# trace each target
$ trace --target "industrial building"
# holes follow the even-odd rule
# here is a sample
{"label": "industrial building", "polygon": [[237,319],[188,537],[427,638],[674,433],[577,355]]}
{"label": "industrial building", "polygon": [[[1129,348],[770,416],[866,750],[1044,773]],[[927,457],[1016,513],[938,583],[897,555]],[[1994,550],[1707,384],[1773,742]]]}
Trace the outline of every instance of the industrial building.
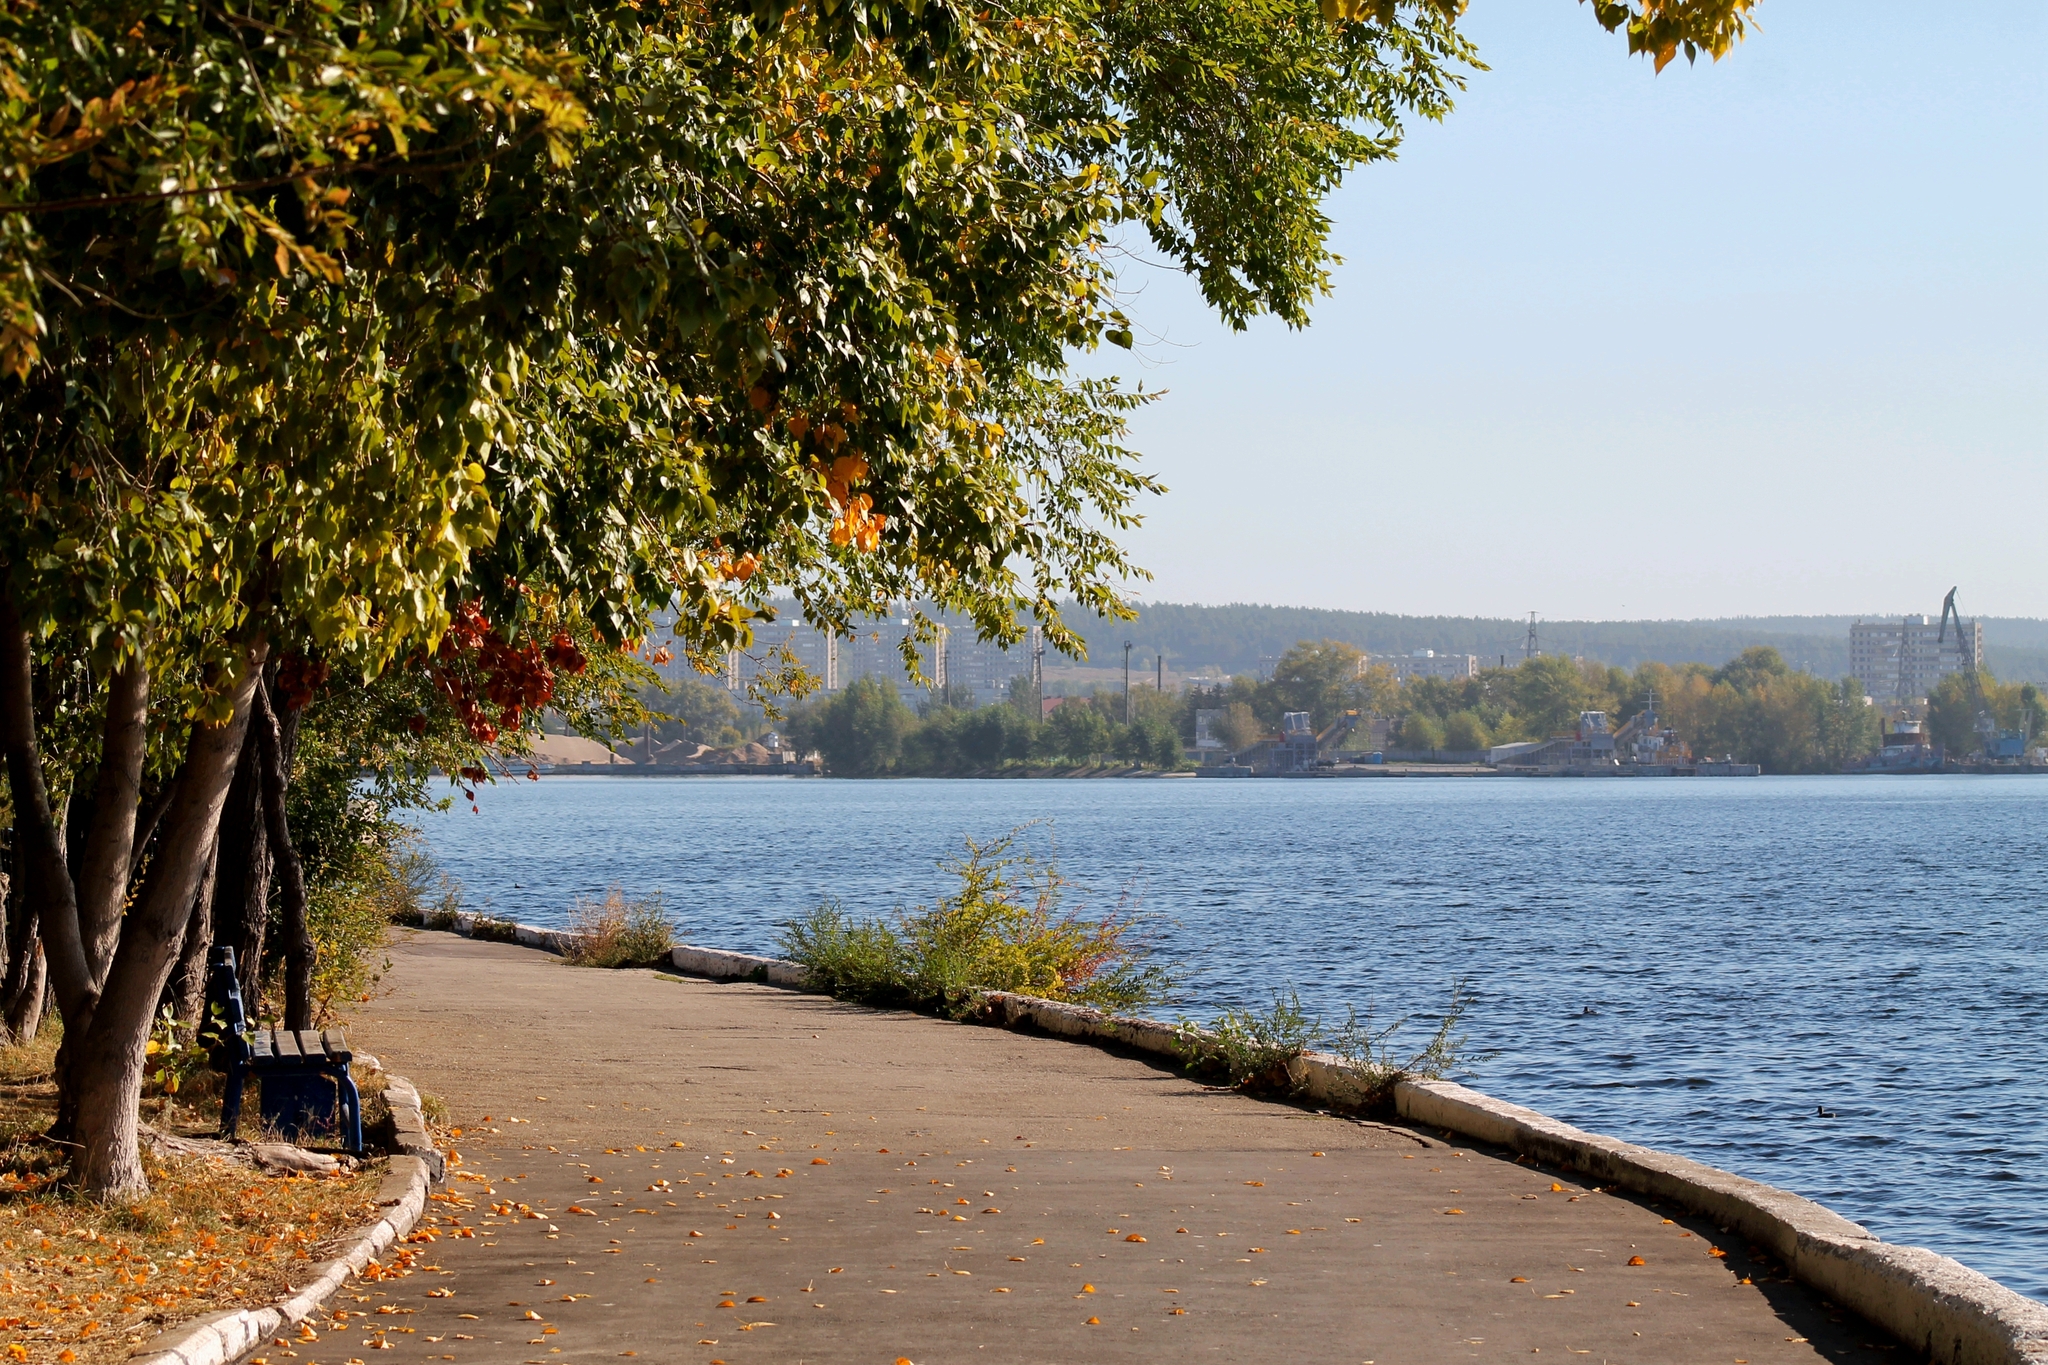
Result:
{"label": "industrial building", "polygon": [[1850,630],[1851,674],[1863,684],[1866,693],[1878,702],[1907,702],[1926,697],[1941,678],[1949,674],[1981,669],[1983,658],[1982,627],[1977,623],[1964,624],[1958,616],[1944,627],[1925,615],[1910,615],[1899,619],[1853,623]]}
{"label": "industrial building", "polygon": [[1396,679],[1404,684],[1414,679],[1433,678],[1462,681],[1478,676],[1480,665],[1478,657],[1470,654],[1444,653],[1423,649],[1405,655],[1373,656],[1369,662],[1390,668]]}

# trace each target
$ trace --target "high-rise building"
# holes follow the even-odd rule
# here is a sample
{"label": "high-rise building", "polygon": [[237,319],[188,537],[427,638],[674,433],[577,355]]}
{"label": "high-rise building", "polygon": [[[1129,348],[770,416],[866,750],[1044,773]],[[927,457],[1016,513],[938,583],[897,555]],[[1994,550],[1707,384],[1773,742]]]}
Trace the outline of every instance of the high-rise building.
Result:
{"label": "high-rise building", "polygon": [[1982,668],[1983,650],[1981,624],[1954,624],[1946,633],[1926,615],[1908,616],[1899,619],[1853,623],[1850,632],[1850,670],[1872,698],[1893,703],[1925,698],[1943,675]]}
{"label": "high-rise building", "polygon": [[[751,651],[730,651],[717,681],[737,694],[764,669],[783,662],[770,656],[785,649],[816,679],[827,695],[871,675],[893,685],[906,703],[914,706],[931,695],[928,689],[911,684],[899,646],[910,622],[907,617],[860,622],[860,630],[832,637],[786,609],[780,620],[757,624]],[[1031,649],[1023,643],[1009,649],[979,640],[965,621],[940,621],[940,640],[918,646],[920,666],[931,685],[950,686],[955,696],[972,695],[978,705],[1006,699],[1012,679],[1031,673]],[[695,675],[688,661],[679,656],[656,670],[669,678]],[[666,637],[666,629],[654,631],[649,640],[657,643]]]}

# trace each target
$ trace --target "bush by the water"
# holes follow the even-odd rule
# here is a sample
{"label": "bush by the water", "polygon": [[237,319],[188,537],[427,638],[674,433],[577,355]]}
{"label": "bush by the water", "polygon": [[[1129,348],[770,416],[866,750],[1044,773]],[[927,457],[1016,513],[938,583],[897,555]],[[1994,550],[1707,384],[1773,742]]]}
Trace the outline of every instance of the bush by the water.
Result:
{"label": "bush by the water", "polygon": [[1306,1051],[1318,1030],[1320,1022],[1304,1014],[1296,991],[1274,992],[1272,1007],[1264,1011],[1247,1008],[1227,1008],[1213,1019],[1206,1032],[1184,1019],[1177,1033],[1182,1053],[1201,1064],[1221,1067],[1233,1085],[1284,1088],[1289,1063]]}
{"label": "bush by the water", "polygon": [[573,965],[608,968],[658,965],[666,962],[675,944],[675,925],[665,910],[659,892],[644,898],[628,898],[616,884],[601,902],[580,898],[571,913],[570,928],[571,940],[565,957]]}
{"label": "bush by the water", "polygon": [[886,917],[862,921],[830,902],[783,926],[780,943],[785,956],[807,968],[812,988],[866,1003],[934,1006],[954,1012],[970,1005],[976,991],[1001,990],[1115,1010],[1133,1010],[1161,999],[1172,986],[1168,970],[1146,962],[1148,947],[1138,938],[1136,918],[1126,914],[1090,919],[1060,911],[1065,884],[1050,856],[1041,859],[1020,846],[1020,830],[988,843],[967,839],[965,855],[941,866],[959,879],[959,890],[933,907],[901,909]]}
{"label": "bush by the water", "polygon": [[1181,1052],[1194,1067],[1221,1071],[1235,1087],[1261,1091],[1288,1091],[1294,1088],[1289,1065],[1318,1042],[1341,1059],[1363,1089],[1365,1107],[1375,1107],[1390,1098],[1395,1083],[1406,1078],[1436,1079],[1460,1068],[1465,1040],[1459,1026],[1474,997],[1466,982],[1453,982],[1450,1001],[1433,1034],[1419,1049],[1403,1058],[1392,1037],[1410,1021],[1407,1016],[1376,1027],[1369,1011],[1363,1019],[1351,1007],[1343,1024],[1327,1032],[1320,1017],[1307,1015],[1295,990],[1275,991],[1270,1009],[1230,1008],[1219,1013],[1205,1029],[1183,1018],[1177,1034]]}

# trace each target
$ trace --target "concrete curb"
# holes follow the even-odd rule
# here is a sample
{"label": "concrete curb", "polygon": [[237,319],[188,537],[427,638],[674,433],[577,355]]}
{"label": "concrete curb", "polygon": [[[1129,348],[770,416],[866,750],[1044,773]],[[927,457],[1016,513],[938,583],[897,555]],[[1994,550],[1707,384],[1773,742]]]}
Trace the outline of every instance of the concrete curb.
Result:
{"label": "concrete curb", "polygon": [[[1402,1081],[1396,1086],[1396,1111],[1419,1125],[1453,1130],[1633,1191],[1676,1202],[1772,1251],[1796,1277],[1874,1322],[1939,1365],[2043,1365],[2048,1362],[2048,1308],[1930,1249],[1884,1243],[1862,1227],[1804,1197],[1666,1153],[1582,1131],[1538,1113],[1445,1081]],[[1337,1059],[1310,1055],[1309,1068],[1316,1073],[1338,1070]]]}
{"label": "concrete curb", "polygon": [[[806,984],[808,973],[800,966],[783,960],[715,949],[681,945],[672,948],[669,958],[676,971],[717,980],[744,980],[800,989]],[[455,931],[474,937],[479,920],[510,935],[520,945],[538,948],[562,956],[567,956],[575,939],[573,933],[492,919],[469,912],[455,913]],[[484,941],[506,941],[487,931],[483,936]]]}
{"label": "concrete curb", "polygon": [[760,983],[799,989],[807,984],[808,972],[797,964],[782,960],[691,946],[678,946],[671,951],[671,962],[678,971],[693,975],[723,980],[748,980]]}
{"label": "concrete curb", "polygon": [[[1937,1365],[2048,1365],[2048,1308],[1931,1249],[1883,1243],[1861,1226],[1801,1196],[1677,1156],[1574,1128],[1547,1116],[1446,1081],[1402,1080],[1394,1088],[1396,1112],[1418,1126],[1451,1131],[1619,1187],[1675,1203],[1773,1252],[1795,1277],[1883,1328]],[[1012,1028],[1025,1023],[1053,1036],[1179,1058],[1185,1055],[1182,1029],[1160,1021],[1112,1016],[1096,1009],[1002,992],[984,994],[984,1021]],[[788,961],[698,947],[677,947],[670,956],[677,971],[720,980],[741,979],[802,988],[806,970]],[[1307,1052],[1289,1067],[1304,1097],[1341,1108],[1356,1103],[1365,1090],[1356,1074],[1336,1055]],[[519,941],[561,953],[566,934],[519,925]]]}
{"label": "concrete curb", "polygon": [[401,1154],[391,1157],[376,1200],[387,1212],[377,1223],[351,1234],[343,1254],[313,1268],[312,1278],[286,1299],[268,1307],[215,1312],[172,1327],[134,1349],[128,1357],[130,1365],[230,1365],[317,1311],[345,1282],[412,1230],[424,1211],[430,1185],[442,1158],[425,1142],[434,1164],[406,1143],[408,1131],[426,1137],[416,1087],[394,1075],[386,1092],[400,1135]]}

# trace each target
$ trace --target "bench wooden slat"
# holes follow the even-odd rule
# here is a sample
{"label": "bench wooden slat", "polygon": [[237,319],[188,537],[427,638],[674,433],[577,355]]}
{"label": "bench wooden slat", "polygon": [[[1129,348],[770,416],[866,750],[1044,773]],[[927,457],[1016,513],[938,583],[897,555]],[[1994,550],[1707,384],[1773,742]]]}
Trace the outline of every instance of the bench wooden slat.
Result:
{"label": "bench wooden slat", "polygon": [[337,1029],[326,1029],[320,1035],[323,1048],[327,1056],[332,1060],[345,1062],[352,1059],[352,1052],[348,1046],[344,1031]]}
{"label": "bench wooden slat", "polygon": [[297,1034],[289,1030],[278,1029],[269,1031],[274,1039],[274,1051],[279,1058],[298,1058],[303,1055],[299,1047]]}

